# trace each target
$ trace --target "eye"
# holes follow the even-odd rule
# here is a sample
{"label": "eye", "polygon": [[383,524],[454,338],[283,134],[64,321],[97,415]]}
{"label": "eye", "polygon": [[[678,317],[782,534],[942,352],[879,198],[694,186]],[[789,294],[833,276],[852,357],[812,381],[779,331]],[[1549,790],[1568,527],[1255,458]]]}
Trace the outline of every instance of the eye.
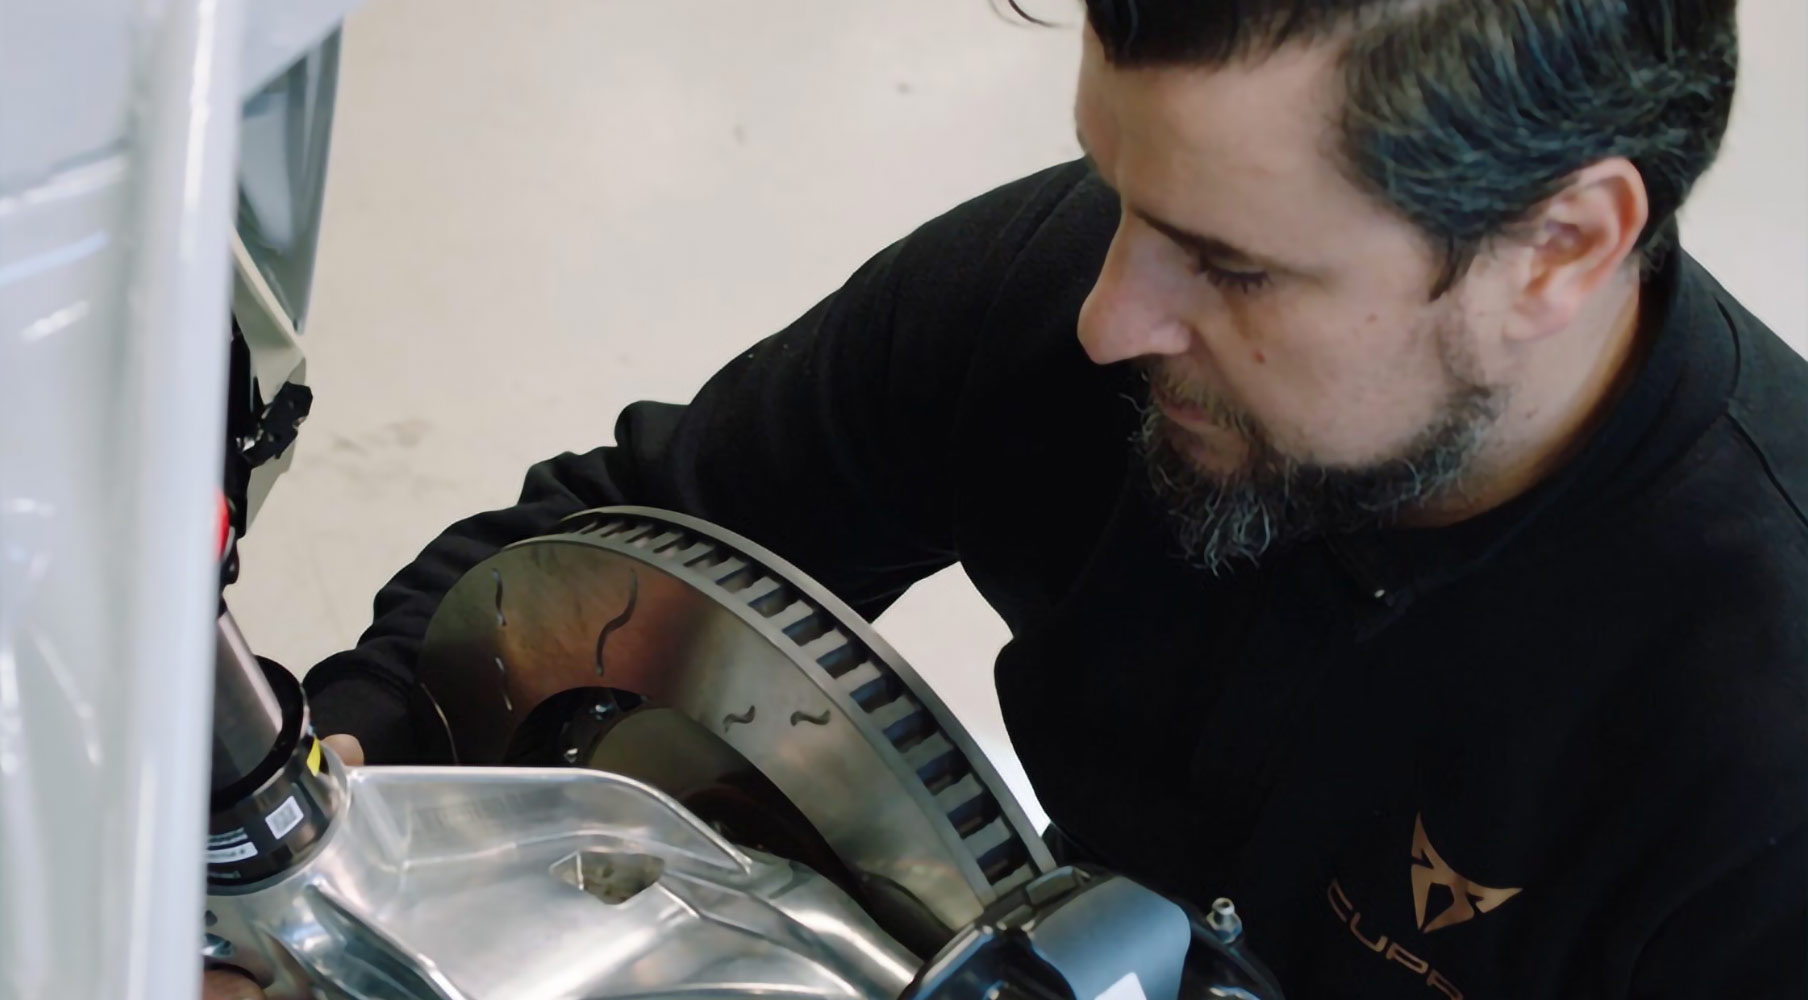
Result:
{"label": "eye", "polygon": [[1196,260],[1194,264],[1196,271],[1217,287],[1223,290],[1245,295],[1250,295],[1263,289],[1271,283],[1271,277],[1268,273],[1259,271],[1253,272],[1238,271],[1222,268],[1203,260]]}

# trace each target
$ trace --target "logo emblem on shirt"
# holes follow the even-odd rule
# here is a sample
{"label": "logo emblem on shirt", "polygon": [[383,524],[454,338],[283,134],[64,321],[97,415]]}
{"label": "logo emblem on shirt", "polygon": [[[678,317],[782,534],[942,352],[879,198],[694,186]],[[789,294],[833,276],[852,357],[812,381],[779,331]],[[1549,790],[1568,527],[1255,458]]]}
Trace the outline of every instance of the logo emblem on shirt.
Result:
{"label": "logo emblem on shirt", "polygon": [[[1521,892],[1519,888],[1496,889],[1476,884],[1458,874],[1432,847],[1421,816],[1416,818],[1412,850],[1413,865],[1411,873],[1416,917],[1421,931],[1427,934],[1473,920],[1477,915],[1491,912]],[[1452,901],[1440,913],[1428,919],[1428,909],[1432,903],[1434,886],[1448,891]]]}

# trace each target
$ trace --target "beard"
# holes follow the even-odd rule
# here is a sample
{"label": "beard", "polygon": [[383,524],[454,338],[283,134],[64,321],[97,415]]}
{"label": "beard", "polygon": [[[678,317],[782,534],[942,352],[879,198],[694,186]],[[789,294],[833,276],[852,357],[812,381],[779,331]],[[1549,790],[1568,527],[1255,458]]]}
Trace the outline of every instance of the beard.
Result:
{"label": "beard", "polygon": [[[1505,406],[1506,390],[1485,385],[1461,351],[1454,328],[1437,339],[1447,389],[1435,415],[1401,448],[1391,455],[1361,466],[1324,465],[1294,458],[1279,449],[1257,420],[1221,396],[1168,377],[1156,364],[1143,370],[1150,385],[1137,442],[1145,462],[1149,482],[1186,559],[1216,574],[1239,560],[1255,563],[1271,549],[1306,539],[1391,526],[1415,509],[1456,494]],[[1207,470],[1186,452],[1188,434],[1164,415],[1154,401],[1159,397],[1201,406],[1213,423],[1237,435],[1244,447],[1243,461],[1229,473]]]}

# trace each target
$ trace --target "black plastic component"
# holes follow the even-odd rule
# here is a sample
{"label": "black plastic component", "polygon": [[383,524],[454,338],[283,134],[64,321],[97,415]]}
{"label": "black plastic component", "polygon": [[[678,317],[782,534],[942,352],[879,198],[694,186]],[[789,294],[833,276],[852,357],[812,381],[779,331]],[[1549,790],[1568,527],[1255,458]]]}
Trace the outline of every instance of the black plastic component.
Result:
{"label": "black plastic component", "polygon": [[[311,409],[313,398],[309,387],[285,382],[266,403],[264,393],[268,388],[257,383],[249,349],[236,317],[231,318],[227,408],[227,439],[223,485],[231,510],[232,526],[238,538],[244,536],[248,528],[247,518],[250,475],[255,468],[283,454],[292,445]],[[236,560],[231,561],[227,583],[237,579]]]}
{"label": "black plastic component", "polygon": [[245,444],[244,460],[252,468],[278,457],[289,448],[298,435],[300,425],[310,413],[313,399],[311,389],[295,383],[285,383],[259,416],[255,436]]}

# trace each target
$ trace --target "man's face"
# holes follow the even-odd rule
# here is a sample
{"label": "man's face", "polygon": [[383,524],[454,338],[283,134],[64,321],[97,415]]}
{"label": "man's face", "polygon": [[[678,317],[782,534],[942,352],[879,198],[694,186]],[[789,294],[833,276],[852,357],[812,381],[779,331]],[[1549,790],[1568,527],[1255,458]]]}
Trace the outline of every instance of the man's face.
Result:
{"label": "man's face", "polygon": [[1489,279],[1481,266],[1448,295],[1430,300],[1442,265],[1416,229],[1356,187],[1337,165],[1335,117],[1342,100],[1332,47],[1292,48],[1261,60],[1216,68],[1117,69],[1109,65],[1089,32],[1076,110],[1079,134],[1101,178],[1118,192],[1125,209],[1105,267],[1080,316],[1080,338],[1097,363],[1133,361],[1145,367],[1151,388],[1144,438],[1154,484],[1175,513],[1192,556],[1215,567],[1232,558],[1258,556],[1272,541],[1390,521],[1455,489],[1503,406],[1500,338],[1488,335]]}

